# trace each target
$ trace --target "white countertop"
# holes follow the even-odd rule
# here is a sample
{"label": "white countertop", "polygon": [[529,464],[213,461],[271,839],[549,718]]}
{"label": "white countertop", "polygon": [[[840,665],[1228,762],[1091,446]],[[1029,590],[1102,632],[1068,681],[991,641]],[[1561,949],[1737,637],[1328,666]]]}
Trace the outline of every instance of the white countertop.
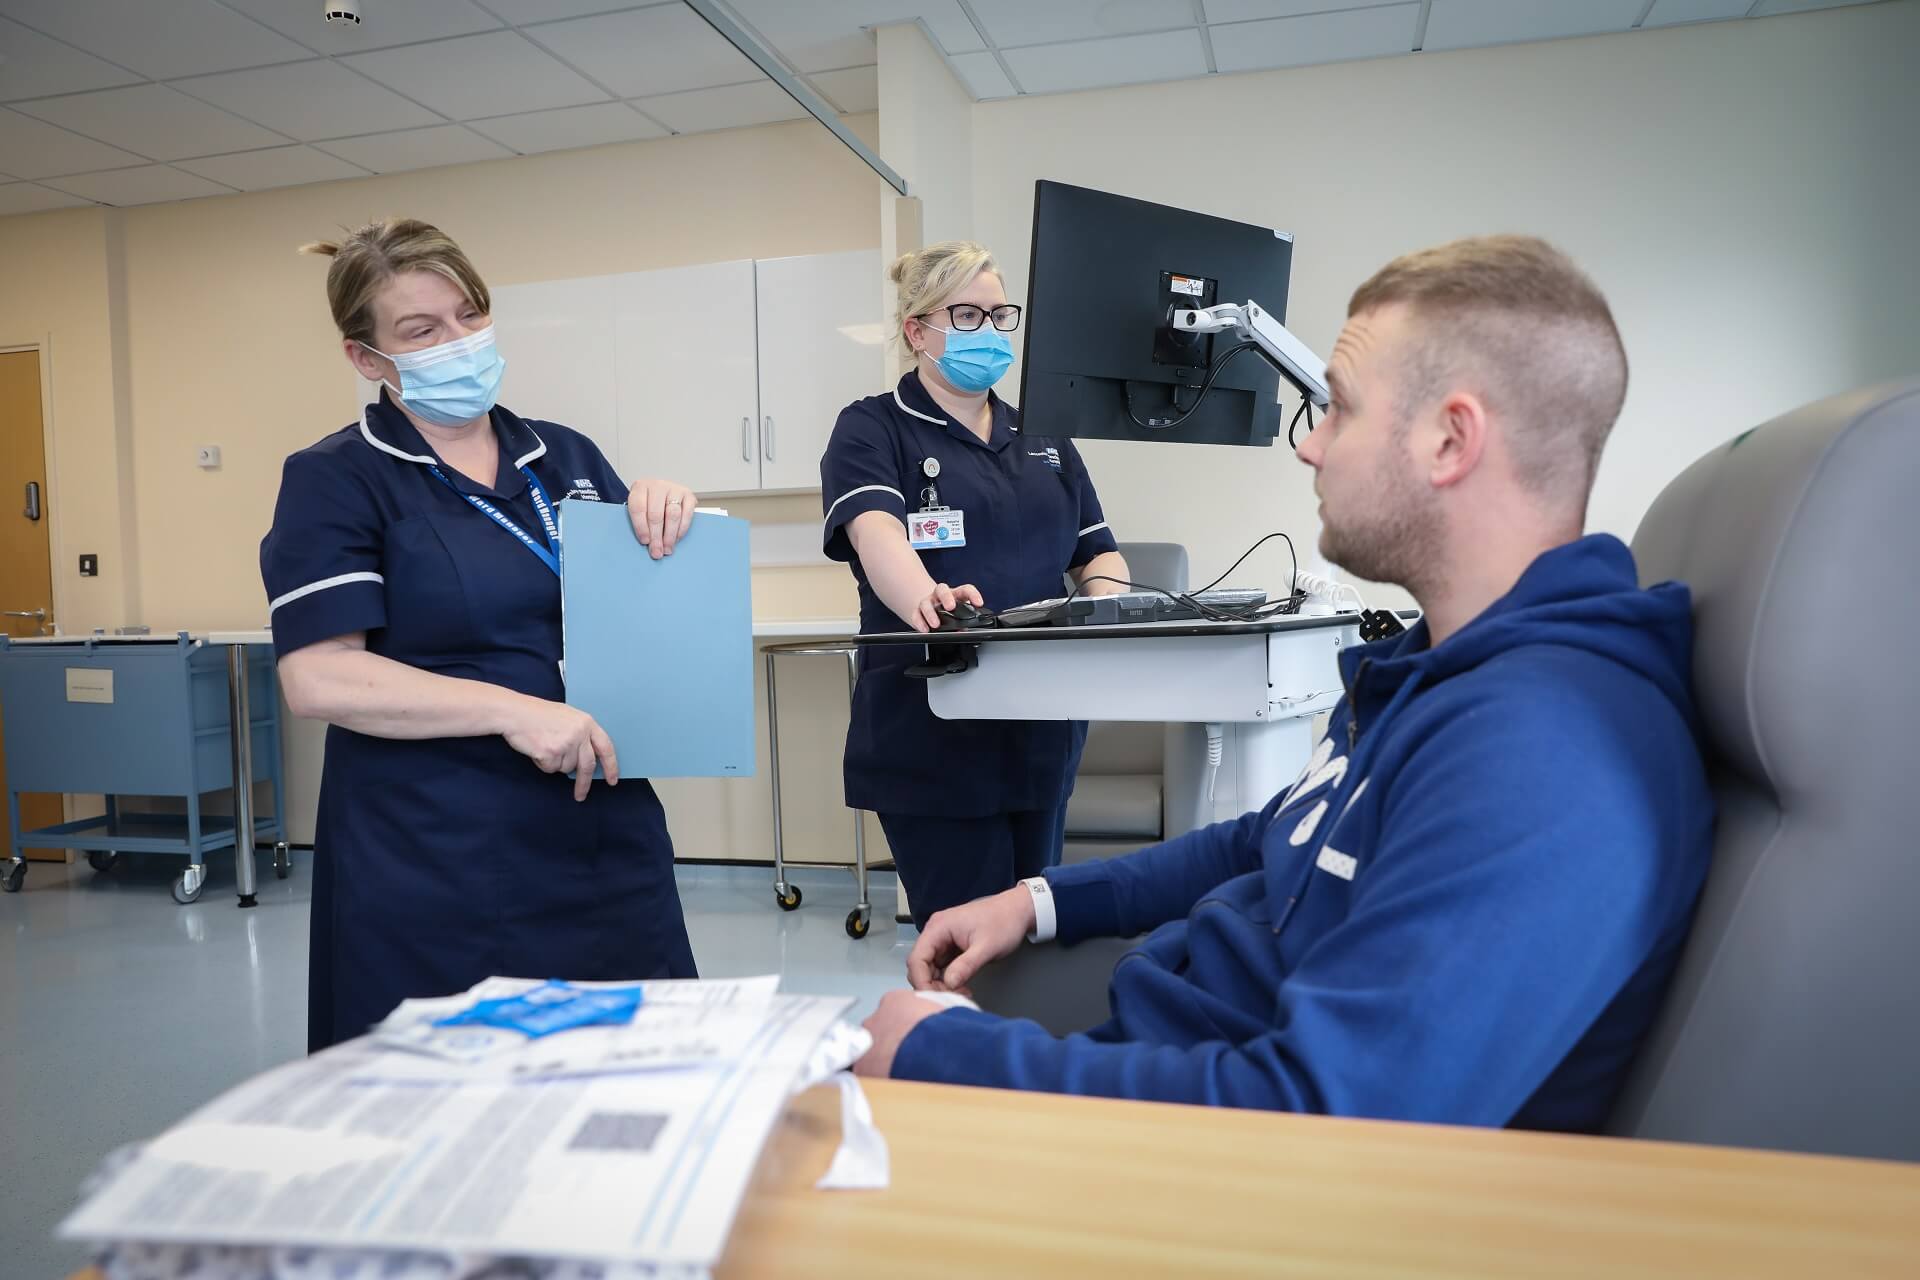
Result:
{"label": "white countertop", "polygon": [[[842,638],[858,632],[858,619],[850,617],[754,619],[752,632],[755,637],[771,639]],[[13,639],[12,644],[74,644],[89,641],[114,644],[140,643],[151,644],[171,644],[176,642],[177,632],[138,637],[69,635],[56,637],[26,637]],[[190,632],[192,639],[210,646],[272,645],[272,634],[269,629]]]}
{"label": "white countertop", "polygon": [[753,637],[770,639],[841,638],[857,633],[859,624],[857,618],[845,617],[803,619],[753,619]]}

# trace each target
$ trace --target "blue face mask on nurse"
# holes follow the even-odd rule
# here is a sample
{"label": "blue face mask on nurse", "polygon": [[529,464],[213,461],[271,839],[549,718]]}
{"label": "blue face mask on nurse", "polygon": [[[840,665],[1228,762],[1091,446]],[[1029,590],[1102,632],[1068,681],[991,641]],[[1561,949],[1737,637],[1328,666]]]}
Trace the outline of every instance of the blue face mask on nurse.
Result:
{"label": "blue face mask on nurse", "polygon": [[[1012,364],[1014,356],[1008,333],[1019,327],[1021,307],[1003,302],[991,306],[964,302],[943,307],[926,317],[918,317],[927,343],[922,349],[931,358],[940,376],[958,391],[973,394],[985,393],[1000,381]],[[943,342],[936,353],[932,334],[942,334]],[[931,322],[934,315],[944,317],[949,323],[944,327]],[[986,277],[997,286],[997,278]]]}
{"label": "blue face mask on nurse", "polygon": [[361,342],[363,348],[392,362],[401,384],[386,383],[390,391],[411,411],[431,424],[452,429],[483,416],[493,409],[506,363],[495,347],[493,326],[489,323],[484,329],[429,347],[390,355]]}

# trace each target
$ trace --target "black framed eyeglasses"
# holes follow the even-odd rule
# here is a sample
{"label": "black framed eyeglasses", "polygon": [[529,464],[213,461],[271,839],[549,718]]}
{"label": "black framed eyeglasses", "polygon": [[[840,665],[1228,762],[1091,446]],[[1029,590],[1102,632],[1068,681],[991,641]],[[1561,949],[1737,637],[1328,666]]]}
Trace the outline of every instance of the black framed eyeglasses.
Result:
{"label": "black framed eyeglasses", "polygon": [[1024,309],[1016,304],[1005,304],[989,309],[970,304],[952,304],[932,310],[947,312],[953,329],[964,332],[978,331],[990,316],[995,329],[1001,332],[1011,332],[1018,329]]}

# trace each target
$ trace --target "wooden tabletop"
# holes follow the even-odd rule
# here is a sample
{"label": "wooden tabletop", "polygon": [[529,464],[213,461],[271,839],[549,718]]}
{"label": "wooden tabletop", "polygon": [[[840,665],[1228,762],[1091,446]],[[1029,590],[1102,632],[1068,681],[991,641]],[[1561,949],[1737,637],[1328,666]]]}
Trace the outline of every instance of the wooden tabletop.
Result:
{"label": "wooden tabletop", "polygon": [[884,1192],[814,1191],[839,1139],[837,1092],[819,1088],[795,1100],[775,1129],[715,1280],[795,1276],[1151,1276],[1686,1277],[1914,1276],[1920,1273],[1920,1165],[1488,1130],[1472,1130],[1047,1096],[890,1081],[866,1084],[876,1119],[892,1150],[892,1186]]}
{"label": "wooden tabletop", "polygon": [[877,1122],[892,1148],[892,1188],[877,1193],[813,1191],[838,1139],[838,1096],[819,1089],[795,1101],[775,1133],[733,1234],[717,1280],[791,1275],[1334,1276],[1914,1276],[1920,1273],[1920,1166],[1506,1131],[1471,1130],[1046,1096],[889,1081],[866,1085]]}

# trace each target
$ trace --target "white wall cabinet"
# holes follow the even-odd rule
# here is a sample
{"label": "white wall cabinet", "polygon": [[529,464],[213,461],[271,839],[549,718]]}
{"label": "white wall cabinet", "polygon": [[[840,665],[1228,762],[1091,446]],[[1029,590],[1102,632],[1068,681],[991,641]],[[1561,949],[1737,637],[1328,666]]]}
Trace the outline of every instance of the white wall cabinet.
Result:
{"label": "white wall cabinet", "polygon": [[614,276],[613,359],[623,479],[653,476],[681,481],[702,495],[757,490],[761,484],[757,438],[759,411],[753,319],[755,303],[754,262],[743,260]]}
{"label": "white wall cabinet", "polygon": [[884,391],[886,324],[876,315],[880,267],[878,251],[862,251],[761,260],[755,263],[760,403],[760,488],[770,490],[814,489],[820,485],[819,462],[840,411],[852,401]]}
{"label": "white wall cabinet", "polygon": [[853,400],[884,391],[887,322],[879,313],[879,257],[876,249],[774,259],[734,261],[624,274],[500,286],[492,291],[499,346],[506,362],[500,402],[524,416],[563,423],[592,438],[624,478],[651,475],[677,479],[705,496],[819,488],[819,461],[840,410]]}
{"label": "white wall cabinet", "polygon": [[592,438],[622,477],[630,470],[621,457],[615,410],[615,326],[607,322],[613,308],[615,277],[601,276],[504,286],[492,290],[497,345],[506,362],[499,394],[502,405],[524,416],[558,422]]}

